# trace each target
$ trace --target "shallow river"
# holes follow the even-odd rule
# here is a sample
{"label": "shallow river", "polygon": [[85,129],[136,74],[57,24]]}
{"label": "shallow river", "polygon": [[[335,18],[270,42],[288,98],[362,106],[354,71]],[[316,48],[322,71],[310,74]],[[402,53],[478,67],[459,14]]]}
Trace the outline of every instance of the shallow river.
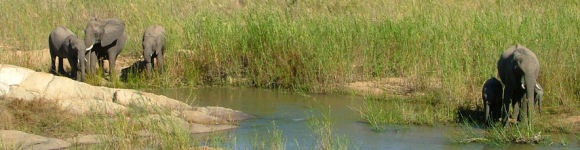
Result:
{"label": "shallow river", "polygon": [[256,135],[265,135],[268,130],[272,130],[274,121],[277,129],[282,131],[285,142],[286,149],[316,149],[316,139],[309,121],[312,117],[320,117],[325,108],[331,108],[330,115],[334,123],[334,134],[345,137],[350,143],[351,149],[471,149],[579,149],[577,139],[571,137],[567,138],[566,147],[561,144],[543,145],[526,145],[518,144],[499,146],[476,144],[455,144],[450,142],[451,133],[460,129],[449,127],[412,127],[390,126],[383,131],[379,132],[372,131],[367,124],[361,122],[360,115],[354,110],[362,101],[362,97],[352,96],[318,95],[303,95],[275,90],[244,88],[204,88],[200,89],[166,89],[153,92],[173,98],[186,101],[194,101],[193,103],[202,106],[221,106],[238,110],[254,115],[258,118],[242,122],[239,129],[217,133],[226,137],[234,137],[222,146],[237,149],[249,149],[256,143]]}

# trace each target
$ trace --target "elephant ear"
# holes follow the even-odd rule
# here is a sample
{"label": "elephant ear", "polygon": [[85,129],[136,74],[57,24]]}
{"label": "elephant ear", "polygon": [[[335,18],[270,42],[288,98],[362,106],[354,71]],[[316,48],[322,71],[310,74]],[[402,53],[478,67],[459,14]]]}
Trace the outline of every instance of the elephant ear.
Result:
{"label": "elephant ear", "polygon": [[106,22],[106,23],[103,30],[104,30],[103,35],[101,39],[101,46],[104,47],[111,44],[122,36],[124,31],[125,25],[123,22],[116,20],[110,20]]}

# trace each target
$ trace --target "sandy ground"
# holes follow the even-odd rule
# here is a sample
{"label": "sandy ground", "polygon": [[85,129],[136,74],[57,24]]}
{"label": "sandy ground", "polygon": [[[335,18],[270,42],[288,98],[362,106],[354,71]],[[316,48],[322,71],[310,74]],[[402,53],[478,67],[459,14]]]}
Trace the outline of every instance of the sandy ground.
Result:
{"label": "sandy ground", "polygon": [[[370,94],[371,95],[378,96],[387,94],[391,95],[408,96],[422,95],[426,93],[418,92],[416,82],[414,82],[412,77],[393,77],[391,78],[380,78],[375,80],[365,81],[360,81],[348,83],[344,86],[349,90],[362,95],[366,95]],[[427,83],[428,88],[438,88],[442,84],[434,79],[430,79]]]}
{"label": "sandy ground", "polygon": [[[41,50],[22,51],[14,50],[5,50],[1,51],[3,57],[0,63],[22,64],[33,67],[34,70],[39,71],[49,71],[51,63],[49,49],[43,49]],[[115,68],[117,72],[120,72],[122,68],[128,67],[141,58],[132,57],[120,55],[116,62],[117,67]],[[63,65],[66,71],[70,71],[70,66],[67,59],[63,59]],[[108,61],[105,61],[104,66],[105,69],[108,70]],[[58,68],[58,58],[56,61]]]}

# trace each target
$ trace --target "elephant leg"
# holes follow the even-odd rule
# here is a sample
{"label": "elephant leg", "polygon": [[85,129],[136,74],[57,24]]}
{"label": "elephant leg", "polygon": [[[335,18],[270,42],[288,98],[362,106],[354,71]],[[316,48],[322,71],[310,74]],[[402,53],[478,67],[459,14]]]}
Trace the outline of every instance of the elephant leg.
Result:
{"label": "elephant leg", "polygon": [[92,51],[90,53],[89,51],[88,60],[88,65],[89,69],[87,69],[88,73],[93,75],[96,74],[97,70],[96,66],[97,60],[96,52]]}
{"label": "elephant leg", "polygon": [[512,116],[516,117],[517,122],[518,121],[522,121],[521,120],[520,112],[521,104],[520,100],[514,100],[513,102],[512,100],[512,105],[513,109]]}
{"label": "elephant leg", "polygon": [[70,57],[68,58],[71,58],[67,60],[69,60],[69,64],[71,68],[70,72],[71,76],[69,77],[76,79],[74,80],[80,81],[80,77],[77,75],[81,75],[77,73],[78,70],[77,65],[77,61],[75,61],[79,59],[74,59]]}
{"label": "elephant leg", "polygon": [[146,69],[146,73],[148,77],[151,77],[153,69],[153,64],[154,58],[152,56],[152,52],[148,50],[144,52],[144,57]]}
{"label": "elephant leg", "polygon": [[164,66],[164,60],[163,55],[159,55],[158,53],[157,58],[158,73],[161,74],[163,72]]}
{"label": "elephant leg", "polygon": [[512,93],[510,87],[506,86],[504,89],[502,103],[501,111],[502,119],[502,123],[504,127],[508,125],[509,121],[510,114],[509,111],[509,107],[511,103],[511,98]]}
{"label": "elephant leg", "polygon": [[487,100],[485,101],[484,102],[485,122],[488,124],[492,123],[491,122],[490,106],[489,102]]}
{"label": "elephant leg", "polygon": [[51,67],[50,72],[54,74],[57,74],[56,70],[56,66],[55,62],[56,56],[55,56],[51,54]]}
{"label": "elephant leg", "polygon": [[59,61],[58,66],[59,64],[58,69],[58,73],[62,75],[67,73],[64,71],[63,62],[63,58],[61,57],[59,57]]}
{"label": "elephant leg", "polygon": [[108,53],[109,61],[109,74],[111,77],[112,80],[115,76],[116,77],[115,71],[116,57],[117,57],[116,55],[112,53]]}
{"label": "elephant leg", "polygon": [[[519,99],[521,107],[520,114],[518,121],[520,121],[527,125],[528,123],[528,119],[530,119],[532,118],[527,115],[531,113],[529,107],[530,109],[529,105],[530,105],[529,101],[528,101],[526,96],[524,95]],[[533,104],[532,102],[531,104]]]}
{"label": "elephant leg", "polygon": [[103,59],[99,59],[98,61],[98,65],[99,69],[104,70],[104,60]]}
{"label": "elephant leg", "polygon": [[539,114],[542,114],[541,103],[541,99],[542,98],[538,99],[537,103],[538,111]]}

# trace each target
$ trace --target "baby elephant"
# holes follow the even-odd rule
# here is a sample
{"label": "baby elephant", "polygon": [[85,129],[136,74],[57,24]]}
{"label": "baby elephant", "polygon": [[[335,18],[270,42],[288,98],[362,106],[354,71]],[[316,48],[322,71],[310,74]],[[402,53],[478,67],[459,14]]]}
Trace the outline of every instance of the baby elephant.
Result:
{"label": "baby elephant", "polygon": [[482,91],[482,97],[484,106],[485,120],[488,123],[495,121],[501,117],[501,110],[502,102],[503,90],[501,82],[496,78],[492,77],[485,82]]}
{"label": "baby elephant", "polygon": [[73,32],[68,29],[64,27],[57,27],[50,33],[49,38],[49,46],[51,58],[51,72],[56,73],[55,65],[55,61],[56,57],[59,57],[59,65],[58,72],[62,74],[66,74],[63,67],[63,58],[67,58],[71,67],[71,71],[68,77],[74,78],[79,81],[85,81],[85,75],[84,77],[86,61],[85,57],[86,51],[86,47],[83,41],[76,36]]}
{"label": "baby elephant", "polygon": [[[488,123],[495,121],[501,117],[502,98],[503,94],[503,87],[500,81],[496,77],[492,77],[485,82],[482,91],[482,97],[484,105],[485,121]],[[540,114],[541,112],[541,103],[543,95],[543,90],[540,84],[536,84],[534,91],[535,99],[534,97],[534,102]],[[511,105],[516,109],[520,109],[515,103]]]}
{"label": "baby elephant", "polygon": [[150,75],[154,66],[154,58],[156,58],[159,73],[160,72],[161,73],[163,69],[164,61],[164,52],[165,34],[165,29],[162,27],[158,25],[153,25],[146,30],[143,35],[142,45],[143,47],[143,56],[145,60],[147,71]]}

